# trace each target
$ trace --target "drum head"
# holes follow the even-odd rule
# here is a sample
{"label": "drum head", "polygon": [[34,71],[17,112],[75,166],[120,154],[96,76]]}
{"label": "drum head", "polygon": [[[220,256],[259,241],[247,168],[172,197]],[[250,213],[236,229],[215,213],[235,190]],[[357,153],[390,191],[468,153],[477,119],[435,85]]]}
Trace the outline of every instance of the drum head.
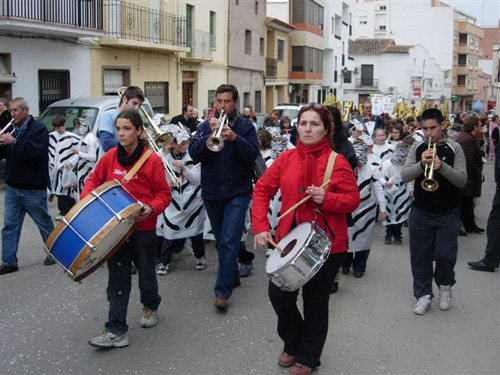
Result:
{"label": "drum head", "polygon": [[300,250],[302,249],[311,233],[312,229],[312,223],[308,222],[305,222],[300,224],[296,227],[279,242],[278,246],[282,249],[285,254],[284,255],[276,249],[271,254],[266,264],[266,272],[270,274],[275,272],[288,264],[300,254]]}

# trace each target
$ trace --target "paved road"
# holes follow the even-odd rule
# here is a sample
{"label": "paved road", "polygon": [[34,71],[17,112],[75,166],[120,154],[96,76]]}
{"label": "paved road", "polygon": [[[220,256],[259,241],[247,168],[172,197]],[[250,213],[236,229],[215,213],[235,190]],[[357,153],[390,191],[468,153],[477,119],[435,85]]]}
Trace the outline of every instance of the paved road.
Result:
{"label": "paved road", "polygon": [[[48,267],[42,265],[44,256],[39,235],[31,219],[26,219],[19,251],[20,272],[0,277],[0,370],[2,374],[222,374],[267,374],[286,375],[288,371],[277,366],[276,359],[282,345],[276,333],[276,318],[267,297],[266,258],[262,252],[257,253],[255,270],[234,293],[229,311],[225,314],[218,313],[213,306],[213,286],[216,273],[216,254],[212,246],[208,250],[209,267],[203,271],[195,270],[193,257],[186,251],[175,257],[173,271],[160,279],[160,292],[163,298],[159,313],[159,324],[154,328],[140,329],[138,322],[141,312],[136,284],[129,305],[130,347],[116,350],[97,350],[86,343],[101,330],[107,314],[105,291],[107,273],[105,268],[99,270],[79,284],[70,280],[57,265]],[[457,266],[457,284],[453,290],[453,306],[448,312],[439,311],[436,302],[425,316],[414,316],[411,278],[407,237],[402,246],[383,246],[383,227],[378,223],[366,276],[360,280],[346,275],[341,280],[340,290],[330,301],[330,331],[317,374],[498,374],[500,370],[500,312],[499,273],[481,273],[467,269],[465,262],[481,258],[485,244],[485,235],[471,235],[459,239],[459,254]],[[477,222],[485,227],[494,191],[492,164],[488,163],[485,169],[487,180],[484,186],[484,193],[476,208]],[[0,188],[0,199],[2,210],[4,189]],[[50,208],[55,217],[56,209],[53,203]]]}

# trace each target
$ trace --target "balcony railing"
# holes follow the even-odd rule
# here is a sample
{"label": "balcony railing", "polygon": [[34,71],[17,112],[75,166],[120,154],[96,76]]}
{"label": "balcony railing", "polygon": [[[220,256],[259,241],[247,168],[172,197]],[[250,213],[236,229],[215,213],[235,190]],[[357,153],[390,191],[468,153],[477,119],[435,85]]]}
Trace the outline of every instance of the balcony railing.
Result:
{"label": "balcony railing", "polygon": [[277,77],[277,66],[278,60],[274,58],[266,58],[266,76],[269,77]]}
{"label": "balcony railing", "polygon": [[191,52],[187,53],[185,56],[193,58],[212,59],[212,39],[213,35],[208,32],[197,30],[192,30],[189,36],[188,32],[187,39],[187,46],[191,48]]}
{"label": "balcony railing", "polygon": [[7,0],[0,1],[0,18],[11,18],[32,20],[98,30],[103,30],[103,0]]}
{"label": "balcony railing", "polygon": [[366,78],[362,78],[360,79],[356,79],[356,86],[358,87],[377,88],[378,86],[378,79]]}
{"label": "balcony railing", "polygon": [[109,0],[104,2],[104,27],[107,38],[118,38],[150,43],[180,46],[186,46],[186,18],[181,16],[164,12],[118,0]]}

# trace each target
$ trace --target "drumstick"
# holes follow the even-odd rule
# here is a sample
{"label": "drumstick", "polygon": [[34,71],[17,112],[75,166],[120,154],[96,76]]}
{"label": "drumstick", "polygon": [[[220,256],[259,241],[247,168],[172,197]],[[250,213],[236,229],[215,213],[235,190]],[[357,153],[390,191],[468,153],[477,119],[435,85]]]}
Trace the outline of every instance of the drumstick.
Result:
{"label": "drumstick", "polygon": [[[277,218],[278,221],[285,217],[286,216],[298,207],[304,203],[313,196],[310,195],[308,195],[296,204],[290,208],[283,214]],[[332,181],[330,179],[328,180],[319,187],[324,188]]]}
{"label": "drumstick", "polygon": [[268,237],[267,240],[273,247],[283,254],[283,250],[279,247],[279,245],[275,243],[271,237]]}

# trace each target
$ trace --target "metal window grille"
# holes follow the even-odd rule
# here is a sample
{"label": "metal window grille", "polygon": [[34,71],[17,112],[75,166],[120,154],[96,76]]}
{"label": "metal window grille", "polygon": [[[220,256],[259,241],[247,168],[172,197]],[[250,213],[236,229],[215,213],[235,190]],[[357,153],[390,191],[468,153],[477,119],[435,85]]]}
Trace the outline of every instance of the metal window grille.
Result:
{"label": "metal window grille", "polygon": [[40,113],[44,110],[51,104],[57,101],[71,97],[70,96],[70,72],[66,70],[38,70],[39,86],[39,109]]}
{"label": "metal window grille", "polygon": [[154,113],[169,113],[169,86],[168,82],[145,82],[145,94],[149,101],[153,109]]}

